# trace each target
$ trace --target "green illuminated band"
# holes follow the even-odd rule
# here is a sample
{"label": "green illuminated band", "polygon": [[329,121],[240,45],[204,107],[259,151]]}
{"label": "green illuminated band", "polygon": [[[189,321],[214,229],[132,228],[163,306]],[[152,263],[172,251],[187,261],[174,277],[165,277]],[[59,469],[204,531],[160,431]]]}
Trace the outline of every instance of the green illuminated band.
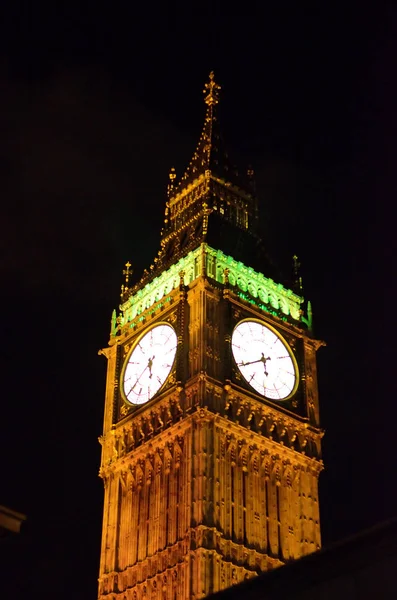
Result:
{"label": "green illuminated band", "polygon": [[[133,320],[169,294],[180,285],[180,273],[184,272],[183,281],[186,286],[190,284],[203,274],[204,269],[207,277],[216,281],[221,284],[225,284],[227,279],[231,289],[236,288],[236,293],[242,298],[258,306],[267,312],[288,316],[299,322],[302,318],[301,306],[305,300],[293,292],[249,267],[218,250],[213,249],[206,244],[201,244],[196,250],[192,251],[136,293],[120,306],[121,312],[119,322],[121,326]],[[112,335],[116,334],[112,326]]]}

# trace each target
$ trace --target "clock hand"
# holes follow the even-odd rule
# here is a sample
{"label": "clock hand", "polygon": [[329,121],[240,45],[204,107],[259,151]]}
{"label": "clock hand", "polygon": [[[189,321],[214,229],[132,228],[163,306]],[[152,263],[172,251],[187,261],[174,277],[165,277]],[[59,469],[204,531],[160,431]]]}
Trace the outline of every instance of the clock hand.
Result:
{"label": "clock hand", "polygon": [[127,397],[128,397],[130,393],[134,390],[135,386],[138,384],[140,379],[148,367],[148,364],[143,370],[139,376],[136,380],[134,384],[129,391],[127,395]]}
{"label": "clock hand", "polygon": [[153,357],[148,359],[148,365],[147,365],[149,369],[150,373],[149,378],[152,378],[152,372],[153,360],[155,357],[154,355]]}
{"label": "clock hand", "polygon": [[262,360],[260,359],[258,360],[246,362],[242,361],[241,363],[238,363],[238,366],[246,366],[260,362],[262,362]]}
{"label": "clock hand", "polygon": [[[246,362],[242,361],[241,363],[238,363],[238,366],[246,366],[252,364],[258,363],[260,362],[264,363],[265,368],[266,370],[266,362],[267,360],[271,360],[271,357],[269,357],[265,358],[263,352],[262,355],[260,359],[253,361]],[[265,369],[265,373],[267,376],[267,373]]]}
{"label": "clock hand", "polygon": [[264,373],[267,377],[268,375],[268,373],[266,369],[266,362],[269,360],[271,360],[271,357],[267,357],[267,358],[264,357],[264,353],[262,351],[260,361],[263,362],[264,366]]}

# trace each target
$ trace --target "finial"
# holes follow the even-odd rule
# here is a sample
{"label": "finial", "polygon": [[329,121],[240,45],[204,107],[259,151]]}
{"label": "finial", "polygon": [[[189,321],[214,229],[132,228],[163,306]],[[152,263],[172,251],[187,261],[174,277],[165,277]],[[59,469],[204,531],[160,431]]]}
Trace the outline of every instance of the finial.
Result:
{"label": "finial", "polygon": [[256,188],[255,175],[253,167],[250,164],[247,169],[247,173],[248,181],[252,191],[255,193],[256,193]]}
{"label": "finial", "polygon": [[176,172],[174,167],[173,166],[170,170],[169,177],[169,183],[167,189],[168,196],[170,196],[174,188],[176,176]]}
{"label": "finial", "polygon": [[304,311],[301,311],[301,321],[307,325],[309,331],[312,332],[313,328],[313,316],[311,303],[309,300],[307,303],[307,317],[304,316]]}
{"label": "finial", "polygon": [[313,326],[313,319],[312,306],[310,301],[307,302],[307,306],[308,324],[309,330],[312,330]]}
{"label": "finial", "polygon": [[293,258],[294,280],[294,286],[297,293],[302,293],[303,291],[302,277],[300,276],[299,271],[301,264],[298,260],[298,256],[294,254]]}
{"label": "finial", "polygon": [[214,73],[215,72],[211,71],[209,77],[209,82],[205,84],[205,88],[203,91],[204,94],[206,94],[205,99],[205,103],[209,106],[213,106],[219,103],[219,91],[222,87],[216,83],[214,77]]}
{"label": "finial", "polygon": [[126,269],[123,270],[123,275],[125,275],[125,283],[128,288],[128,286],[129,278],[133,271],[131,270],[130,269],[132,265],[129,261],[125,264]]}
{"label": "finial", "polygon": [[121,289],[121,293],[120,295],[122,299],[124,298],[130,289],[128,283],[129,285],[129,279],[133,272],[131,268],[131,263],[128,261],[125,265],[126,268],[122,272],[125,277],[125,284],[122,284]]}
{"label": "finial", "polygon": [[117,330],[117,319],[116,310],[114,310],[112,311],[111,324],[111,331],[110,335],[111,337],[115,337]]}

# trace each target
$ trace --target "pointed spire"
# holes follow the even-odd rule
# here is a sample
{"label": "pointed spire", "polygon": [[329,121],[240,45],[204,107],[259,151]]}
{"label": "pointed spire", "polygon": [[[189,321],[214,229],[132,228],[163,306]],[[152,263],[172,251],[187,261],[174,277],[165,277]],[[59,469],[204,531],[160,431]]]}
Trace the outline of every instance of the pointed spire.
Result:
{"label": "pointed spire", "polygon": [[177,185],[174,184],[169,194],[170,199],[177,194],[201,175],[207,172],[238,185],[237,180],[233,181],[237,175],[235,167],[231,165],[227,154],[219,128],[218,114],[219,94],[221,87],[215,80],[214,72],[211,71],[208,82],[204,85],[204,100],[207,107],[204,124],[200,138],[195,151],[189,164],[183,176],[179,181]]}
{"label": "pointed spire", "polygon": [[253,168],[250,164],[247,169],[247,176],[250,184],[253,190],[254,192],[256,187],[254,168],[253,170]]}
{"label": "pointed spire", "polygon": [[170,197],[175,186],[176,174],[175,168],[173,166],[170,170],[169,177],[169,183],[167,189],[168,197]]}
{"label": "pointed spire", "polygon": [[303,291],[303,287],[302,278],[300,274],[300,270],[301,264],[298,260],[298,256],[294,254],[293,259],[293,263],[294,285],[294,291],[299,294],[302,295]]}
{"label": "pointed spire", "polygon": [[129,281],[130,276],[132,275],[133,271],[131,268],[131,264],[128,260],[126,264],[125,263],[125,268],[122,272],[125,277],[125,281],[123,284],[122,283],[120,296],[123,302],[126,297],[127,297],[130,290]]}
{"label": "pointed spire", "polygon": [[312,330],[313,326],[313,319],[312,306],[310,301],[308,301],[307,304],[307,308],[308,324],[309,330]]}
{"label": "pointed spire", "polygon": [[117,331],[117,319],[116,312],[115,308],[112,312],[111,321],[111,329],[110,336],[113,337],[116,335]]}
{"label": "pointed spire", "polygon": [[311,333],[313,330],[313,319],[312,306],[310,301],[308,301],[307,304],[307,311],[306,309],[307,316],[304,315],[304,311],[302,309],[301,314],[301,318],[302,322],[306,324],[308,328],[308,329]]}

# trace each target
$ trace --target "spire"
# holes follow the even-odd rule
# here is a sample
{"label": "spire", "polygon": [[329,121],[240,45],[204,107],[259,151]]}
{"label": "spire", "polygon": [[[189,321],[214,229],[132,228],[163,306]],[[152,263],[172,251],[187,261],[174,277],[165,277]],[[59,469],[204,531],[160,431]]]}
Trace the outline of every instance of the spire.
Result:
{"label": "spire", "polygon": [[205,84],[203,92],[204,96],[204,101],[207,106],[202,132],[195,151],[189,165],[180,181],[173,188],[170,195],[175,195],[205,172],[209,171],[214,175],[237,185],[242,182],[236,181],[237,171],[230,163],[219,128],[218,112],[220,85],[216,83],[214,73],[212,70],[209,76],[209,81]]}
{"label": "spire", "polygon": [[293,258],[293,273],[294,277],[293,288],[296,293],[302,295],[303,291],[303,287],[302,278],[300,274],[300,270],[301,264],[298,259],[298,255],[294,255]]}
{"label": "spire", "polygon": [[117,317],[115,308],[112,312],[111,321],[111,328],[110,337],[114,337],[116,335],[117,331]]}
{"label": "spire", "polygon": [[121,295],[122,300],[126,297],[127,297],[130,290],[129,281],[130,276],[132,275],[133,271],[131,268],[131,264],[128,260],[125,266],[126,268],[122,272],[125,277],[125,283],[122,284],[121,288],[121,292],[120,297]]}
{"label": "spire", "polygon": [[173,166],[170,170],[169,177],[169,182],[167,190],[167,195],[170,196],[171,196],[174,189],[176,176],[175,168]]}

